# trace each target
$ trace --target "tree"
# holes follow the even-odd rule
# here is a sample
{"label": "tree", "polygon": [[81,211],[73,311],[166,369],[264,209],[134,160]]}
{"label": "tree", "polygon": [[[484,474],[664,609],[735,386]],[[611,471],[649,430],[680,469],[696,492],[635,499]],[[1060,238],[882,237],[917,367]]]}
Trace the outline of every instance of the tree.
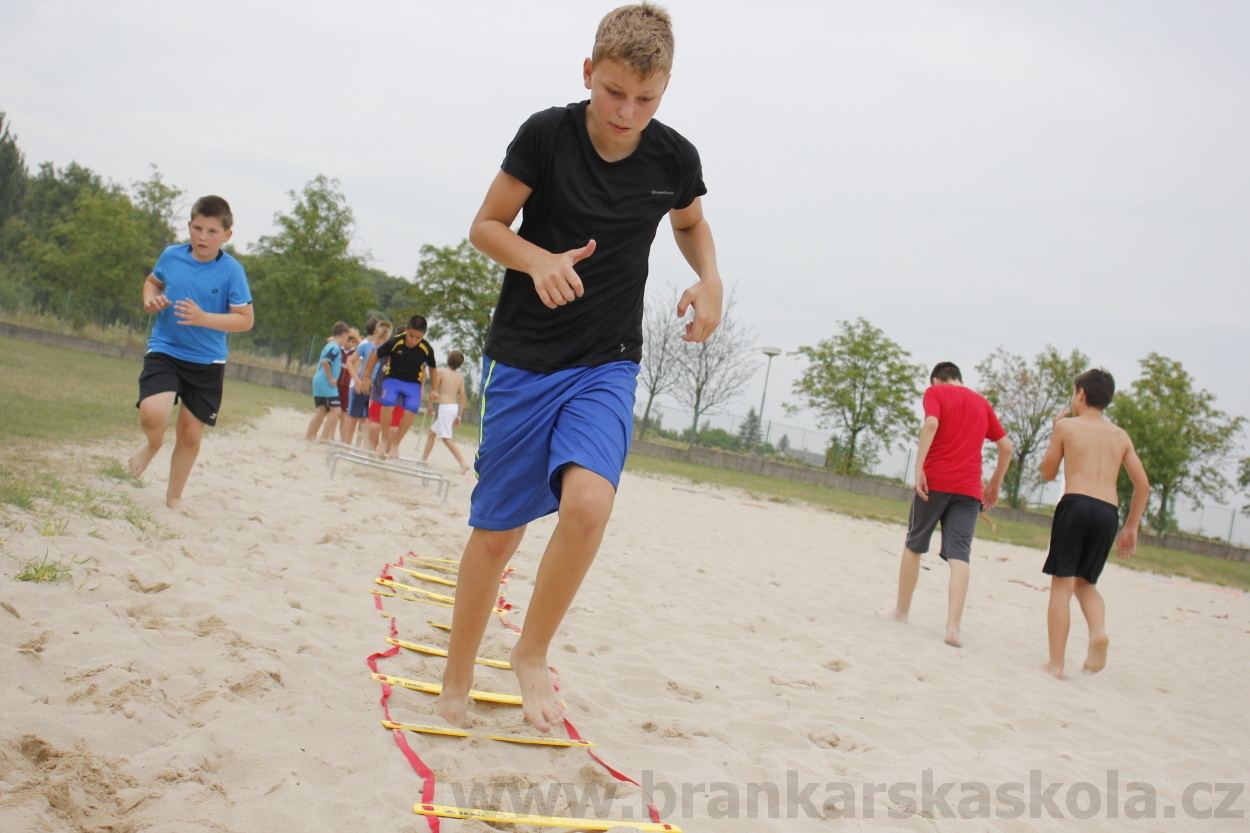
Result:
{"label": "tree", "polygon": [[708,448],[716,448],[734,452],[743,450],[740,438],[721,428],[711,428],[706,420],[698,432],[698,445]]}
{"label": "tree", "polygon": [[55,221],[45,240],[29,235],[20,247],[20,253],[29,263],[44,306],[66,316],[77,329],[92,321],[107,325],[119,322],[134,326],[145,320],[139,296],[141,284],[160,252],[160,242],[155,236],[148,217],[117,187],[96,191],[84,189],[77,195],[71,213]]}
{"label": "tree", "polygon": [[25,181],[25,195],[17,214],[10,217],[0,230],[0,248],[3,252],[7,295],[10,299],[33,303],[37,309],[61,314],[66,306],[67,292],[59,280],[51,280],[47,263],[39,264],[32,257],[37,248],[51,244],[54,227],[70,219],[80,194],[101,192],[107,189],[100,177],[88,169],[73,162],[58,171],[50,162],[40,164],[38,173]]}
{"label": "tree", "polygon": [[759,415],[752,406],[739,429],[738,436],[743,447],[748,450],[753,449],[758,445],[762,437],[761,422]]}
{"label": "tree", "polygon": [[165,183],[157,166],[152,164],[152,174],[149,179],[132,183],[133,203],[147,219],[151,227],[153,238],[161,250],[175,242],[178,236],[178,231],[174,226],[175,203],[187,192]]}
{"label": "tree", "polygon": [[365,280],[366,284],[375,297],[374,305],[368,314],[393,321],[391,311],[398,303],[397,299],[401,292],[408,288],[412,282],[404,278],[391,275],[380,269],[369,267],[364,267]]}
{"label": "tree", "polygon": [[[4,226],[7,220],[18,215],[26,193],[28,174],[24,155],[17,145],[17,137],[11,133],[9,126],[6,122],[6,114],[0,110],[0,227]],[[4,237],[0,235],[0,259],[5,255]]]}
{"label": "tree", "polygon": [[754,333],[734,316],[734,301],[732,295],[725,305],[720,326],[704,343],[682,342],[677,361],[677,380],[673,389],[673,396],[684,406],[694,411],[690,433],[691,444],[697,444],[699,419],[703,415],[731,401],[738,396],[753,375],[753,368],[745,367],[741,357],[754,353]]}
{"label": "tree", "polygon": [[455,246],[437,247],[428,244],[423,246],[415,281],[398,293],[395,300],[398,323],[416,313],[429,319],[431,339],[447,342],[462,351],[471,362],[478,363],[482,358],[494,310],[502,287],[504,268],[488,258],[465,239]]}
{"label": "tree", "polygon": [[1048,443],[1054,418],[1062,406],[1071,399],[1073,379],[1088,367],[1089,359],[1077,349],[1065,357],[1052,345],[1047,346],[1030,362],[999,347],[976,367],[981,379],[981,391],[994,406],[1002,425],[1013,445],[1013,459],[1004,484],[1004,495],[1009,506],[1020,508],[1025,498],[1040,481],[1040,475],[1030,462]]}
{"label": "tree", "polygon": [[[1243,491],[1250,490],[1250,456],[1239,461],[1239,470],[1238,485]],[[1241,508],[1243,513],[1250,514],[1250,502]]]}
{"label": "tree", "polygon": [[355,219],[336,180],[319,175],[304,186],[302,193],[288,192],[295,205],[289,214],[275,214],[276,234],[261,237],[246,264],[257,307],[263,312],[258,318],[258,339],[267,341],[287,357],[288,370],[293,360],[304,355],[311,345],[319,346],[319,337],[328,334],[335,320],[361,320],[375,299],[366,285],[367,278],[361,257],[351,252]]}
{"label": "tree", "polygon": [[[1151,508],[1146,516],[1154,529],[1165,531],[1176,529],[1175,502],[1182,495],[1196,501],[1204,498],[1222,500],[1230,484],[1221,470],[1228,462],[1237,437],[1244,423],[1244,417],[1231,417],[1214,406],[1215,396],[1207,391],[1195,389],[1192,378],[1178,362],[1151,352],[1140,364],[1144,373],[1130,388],[1116,395],[1109,410],[1110,417],[1130,435],[1151,483]],[[1122,505],[1131,494],[1131,487],[1121,471],[1120,494]]]}
{"label": "tree", "polygon": [[642,358],[640,364],[639,385],[648,394],[638,438],[643,438],[651,425],[651,413],[654,402],[659,395],[670,391],[677,382],[680,368],[679,359],[683,344],[676,312],[679,297],[675,287],[670,286],[663,301],[649,299],[644,309]]}
{"label": "tree", "polygon": [[793,383],[792,391],[803,398],[800,403],[783,405],[791,416],[807,408],[816,411],[818,425],[838,432],[836,460],[839,473],[856,475],[865,473],[869,462],[875,458],[878,444],[888,450],[903,435],[914,431],[916,423],[914,408],[926,369],[910,362],[910,354],[862,317],[852,322],[840,321],[838,334],[813,346],[801,346],[795,353],[806,357],[809,363],[800,378]]}
{"label": "tree", "polygon": [[51,162],[40,163],[38,174],[28,180],[26,197],[20,214],[27,227],[26,232],[42,239],[46,238],[57,221],[65,219],[73,211],[77,199],[83,191],[98,192],[108,189],[101,177],[88,168],[72,161],[58,171]]}

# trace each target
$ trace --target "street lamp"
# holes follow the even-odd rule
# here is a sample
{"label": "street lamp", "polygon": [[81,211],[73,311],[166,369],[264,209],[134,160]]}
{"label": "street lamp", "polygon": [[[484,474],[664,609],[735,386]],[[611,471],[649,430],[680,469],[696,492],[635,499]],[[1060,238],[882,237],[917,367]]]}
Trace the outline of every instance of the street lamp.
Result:
{"label": "street lamp", "polygon": [[766,365],[766,373],[761,398],[761,402],[759,411],[760,430],[762,439],[763,419],[763,415],[768,382],[772,359],[782,352],[780,348],[774,347],[763,347],[762,352],[768,357],[768,361]]}

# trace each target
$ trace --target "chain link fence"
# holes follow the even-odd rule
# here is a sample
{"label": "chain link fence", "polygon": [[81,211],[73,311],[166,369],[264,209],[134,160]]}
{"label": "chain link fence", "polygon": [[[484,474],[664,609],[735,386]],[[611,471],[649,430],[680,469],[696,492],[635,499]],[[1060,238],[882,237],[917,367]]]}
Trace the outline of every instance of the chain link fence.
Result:
{"label": "chain link fence", "polygon": [[[744,425],[749,421],[749,416],[733,413],[700,414],[698,436],[695,444],[738,452],[776,454],[807,465],[823,468],[829,467],[837,452],[836,438],[834,434],[769,419],[760,422],[758,443],[754,448],[742,438]],[[1190,505],[1180,502],[1175,513],[1180,532],[1233,546],[1250,546],[1250,516],[1235,507],[1220,505]],[[649,439],[658,436],[674,441],[689,442],[694,412],[669,404],[653,404],[647,434]],[[913,469],[916,447],[914,441],[882,453],[868,474],[880,478],[896,478],[908,486],[914,482]],[[1049,512],[1063,494],[1062,480],[1049,483],[1040,483],[1023,497],[1025,508]],[[641,406],[635,417],[641,424]]]}

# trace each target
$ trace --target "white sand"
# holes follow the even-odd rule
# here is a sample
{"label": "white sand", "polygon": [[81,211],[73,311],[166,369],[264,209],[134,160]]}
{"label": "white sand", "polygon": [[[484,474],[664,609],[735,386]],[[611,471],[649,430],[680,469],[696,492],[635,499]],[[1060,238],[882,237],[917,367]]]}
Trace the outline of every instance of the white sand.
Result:
{"label": "white sand", "polygon": [[[1112,642],[1108,669],[1095,677],[1080,676],[1086,630],[1075,605],[1067,682],[1044,677],[1046,592],[1039,551],[977,541],[962,651],[942,645],[947,570],[927,557],[909,626],[872,615],[892,603],[903,529],[687,483],[626,475],[605,545],[552,651],[573,722],[612,766],[653,784],[666,820],[688,831],[925,830],[1245,830],[1245,819],[1192,819],[1180,801],[1189,784],[1199,812],[1221,801],[1201,784],[1246,783],[1250,769],[1250,598],[1109,565],[1102,581]],[[330,481],[322,449],[302,442],[307,414],[279,410],[248,431],[209,434],[186,493],[194,519],[163,509],[169,449],[160,452],[135,497],[178,537],[143,536],[123,520],[77,519],[61,537],[4,527],[1,591],[0,831],[426,831],[426,821],[410,812],[421,784],[385,729],[364,657],[386,649],[387,625],[368,592],[383,563],[407,552],[456,559],[464,542],[470,482],[455,477],[453,459],[440,446],[432,459],[456,481],[445,508],[420,484],[344,464]],[[412,746],[438,776],[438,804],[497,785],[502,809],[520,810],[506,792],[567,784],[575,799],[614,782],[582,751],[406,734]],[[521,626],[535,569],[554,520],[533,523],[507,588]],[[76,569],[76,586],[12,582],[19,561],[47,552],[92,560]],[[447,610],[387,599],[401,638],[445,646],[445,636],[426,621],[451,621]],[[442,660],[407,652],[380,662],[384,673],[437,682]],[[529,735],[516,707],[477,705],[471,728]],[[953,812],[984,783],[987,803],[964,806],[984,819],[948,818],[942,803],[916,808],[926,771]],[[1147,782],[1157,792],[1156,819],[1124,819],[1131,782]],[[391,702],[397,720],[423,720],[433,697],[396,687]],[[640,819],[643,805],[633,787],[619,790],[612,817]],[[477,688],[515,692],[510,672],[480,668]],[[492,623],[482,653],[505,657],[512,636]],[[856,793],[851,820],[823,820],[844,797],[839,781]],[[1072,820],[1091,798],[1078,781],[1097,786],[1101,807],[1089,821]],[[494,830],[480,821],[447,821],[447,832]],[[769,819],[769,785],[775,785],[781,819]],[[869,818],[862,793],[880,784]],[[124,460],[129,447],[90,449]],[[568,815],[567,795],[546,809]],[[1114,802],[1108,792],[1108,770],[1120,784]],[[1250,809],[1244,793],[1232,808]]]}

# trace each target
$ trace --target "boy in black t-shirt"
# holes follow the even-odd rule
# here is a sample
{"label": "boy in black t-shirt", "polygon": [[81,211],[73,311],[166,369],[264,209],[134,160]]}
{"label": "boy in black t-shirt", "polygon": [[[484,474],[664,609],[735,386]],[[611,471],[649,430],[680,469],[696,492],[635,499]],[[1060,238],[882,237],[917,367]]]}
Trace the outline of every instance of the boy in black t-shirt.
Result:
{"label": "boy in black t-shirt", "polygon": [[[456,726],[464,726],[476,653],[495,601],[500,574],[519,545],[529,522],[557,510],[560,516],[538,569],[532,601],[510,661],[519,681],[526,720],[544,732],[562,719],[564,710],[547,671],[546,651],[602,541],[631,437],[649,252],[659,221],[668,216],[680,250],[700,279],[682,294],[675,315],[695,309],[682,338],[703,343],[720,323],[723,292],[711,234],[699,200],[704,191],[698,152],[682,135],[653,119],[668,83],[673,53],[672,21],[660,7],[644,4],[617,8],[600,22],[592,56],[583,63],[583,78],[590,100],[534,114],[518,131],[470,229],[471,242],[507,269],[486,345],[482,376],[482,424],[470,521],[472,532],[462,557],[443,690],[433,712]],[[523,209],[519,233],[509,227]]]}
{"label": "boy in black t-shirt", "polygon": [[385,440],[380,443],[380,451],[387,457],[398,457],[399,445],[421,408],[423,388],[427,367],[433,391],[437,383],[437,367],[433,348],[425,338],[428,324],[424,317],[414,314],[403,332],[380,345],[369,357],[366,364],[363,383],[367,390],[372,384],[372,374],[378,362],[386,362],[381,384],[382,388],[380,422],[381,426],[391,426],[392,409],[400,405],[404,412],[397,427],[388,427]]}

